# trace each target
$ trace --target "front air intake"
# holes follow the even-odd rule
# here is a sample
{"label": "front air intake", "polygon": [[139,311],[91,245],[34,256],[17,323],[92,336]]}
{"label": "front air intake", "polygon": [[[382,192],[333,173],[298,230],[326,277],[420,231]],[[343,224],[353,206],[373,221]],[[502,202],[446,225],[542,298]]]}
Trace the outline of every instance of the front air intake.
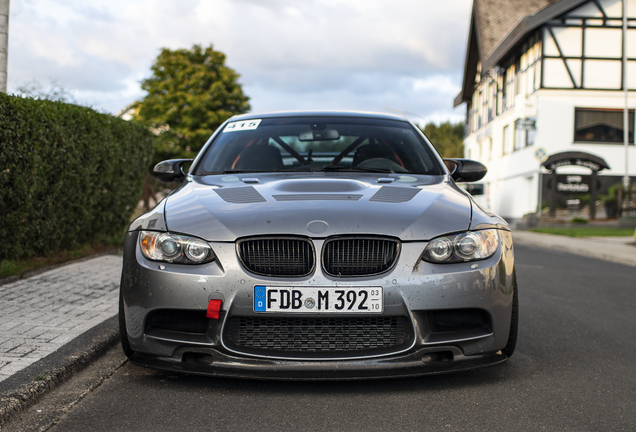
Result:
{"label": "front air intake", "polygon": [[397,260],[400,249],[400,242],[394,239],[373,236],[363,237],[358,236],[354,237],[343,237],[328,239],[325,243],[322,256],[323,271],[331,276],[342,277],[371,276],[386,272],[392,268]]}
{"label": "front air intake", "polygon": [[230,349],[246,353],[270,356],[301,357],[344,357],[364,355],[375,355],[399,351],[409,348],[414,338],[412,326],[407,317],[401,316],[353,317],[317,317],[311,316],[294,318],[290,317],[258,317],[232,316],[224,327],[224,342]]}
{"label": "front air intake", "polygon": [[313,272],[315,265],[315,254],[313,245],[309,239],[298,237],[260,237],[240,240],[237,243],[237,251],[241,262],[246,269],[255,274],[267,276],[282,277],[299,277],[308,275]]}

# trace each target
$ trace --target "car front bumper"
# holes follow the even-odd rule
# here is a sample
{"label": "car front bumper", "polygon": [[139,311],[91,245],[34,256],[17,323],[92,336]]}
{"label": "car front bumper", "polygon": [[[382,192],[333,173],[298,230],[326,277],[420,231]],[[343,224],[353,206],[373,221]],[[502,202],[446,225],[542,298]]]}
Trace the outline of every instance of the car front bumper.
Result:
{"label": "car front bumper", "polygon": [[[127,232],[121,288],[122,306],[129,345],[135,352],[130,361],[143,366],[217,376],[254,377],[277,379],[336,379],[375,378],[420,375],[468,369],[500,363],[508,358],[501,351],[506,345],[511,322],[514,281],[514,259],[510,232],[501,230],[500,245],[494,256],[486,260],[466,263],[438,265],[420,261],[420,256],[427,242],[405,242],[396,266],[380,276],[357,278],[336,278],[323,274],[319,264],[313,274],[302,278],[270,278],[249,274],[238,261],[234,243],[210,243],[219,259],[208,264],[193,266],[154,262],[144,258],[138,248],[138,231]],[[253,312],[253,290],[255,285],[335,286],[382,286],[384,290],[384,316],[405,316],[412,327],[409,343],[385,352],[335,353],[313,357],[311,353],[280,352],[256,353],[231,346],[225,339],[223,330],[231,317],[262,317],[263,313]],[[202,318],[211,299],[223,301],[219,320],[207,319],[197,330],[178,323],[181,312]],[[463,311],[478,311],[485,318],[480,323],[460,322],[455,318]],[[323,239],[313,239],[316,250],[321,250]],[[321,318],[339,318],[344,314],[321,314]],[[298,317],[298,314],[277,314],[275,318]],[[165,314],[164,320],[154,319],[158,315]]]}

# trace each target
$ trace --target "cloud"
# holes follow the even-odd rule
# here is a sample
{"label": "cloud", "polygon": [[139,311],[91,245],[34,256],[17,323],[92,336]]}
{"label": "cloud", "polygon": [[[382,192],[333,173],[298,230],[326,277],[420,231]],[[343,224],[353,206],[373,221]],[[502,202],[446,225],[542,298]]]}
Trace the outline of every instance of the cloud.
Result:
{"label": "cloud", "polygon": [[448,94],[457,94],[461,88],[457,80],[453,81],[449,75],[434,75],[427,78],[413,80],[413,90],[420,92],[420,91],[433,92],[438,92]]}
{"label": "cloud", "polygon": [[448,120],[457,121],[463,120],[464,112],[462,108],[455,110],[452,106],[453,100],[459,90],[459,86],[432,88],[434,83],[446,81],[446,77],[433,76],[428,79],[407,77],[398,79],[389,74],[384,75],[372,74],[357,74],[340,83],[322,88],[308,89],[301,91],[292,88],[287,91],[262,85],[246,85],[245,89],[253,98],[251,102],[254,112],[311,109],[344,109],[383,112],[396,112],[404,114],[416,123],[436,122]]}
{"label": "cloud", "polygon": [[398,3],[381,0],[184,0],[109,0],[12,0],[11,5],[9,45],[9,88],[34,78],[45,81],[52,79],[76,91],[76,99],[89,98],[102,108],[114,112],[143,95],[138,86],[140,80],[150,75],[150,65],[163,46],[173,49],[212,44],[227,55],[227,64],[242,75],[241,81],[255,109],[308,107],[365,109],[369,105],[383,110],[386,105],[426,115],[436,112],[457,117],[451,103],[459,88],[469,21],[471,1],[404,0]]}

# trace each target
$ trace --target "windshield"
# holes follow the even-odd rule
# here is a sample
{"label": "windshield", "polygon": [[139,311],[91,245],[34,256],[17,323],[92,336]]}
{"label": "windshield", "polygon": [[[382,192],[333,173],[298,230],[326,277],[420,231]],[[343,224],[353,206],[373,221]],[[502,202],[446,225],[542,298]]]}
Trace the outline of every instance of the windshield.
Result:
{"label": "windshield", "polygon": [[339,117],[297,117],[293,118],[274,118],[228,123],[217,136],[195,169],[195,175],[203,175],[236,172],[324,171],[359,171],[440,175],[442,171],[431,148],[413,128],[409,123],[393,120]]}

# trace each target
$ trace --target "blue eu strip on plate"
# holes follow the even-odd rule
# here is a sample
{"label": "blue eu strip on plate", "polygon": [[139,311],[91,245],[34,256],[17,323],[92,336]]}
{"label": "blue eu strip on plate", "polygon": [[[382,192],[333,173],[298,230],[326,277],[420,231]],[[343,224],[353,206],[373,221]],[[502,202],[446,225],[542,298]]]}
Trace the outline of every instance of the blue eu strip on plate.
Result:
{"label": "blue eu strip on plate", "polygon": [[266,286],[254,286],[254,311],[259,312],[266,312]]}

